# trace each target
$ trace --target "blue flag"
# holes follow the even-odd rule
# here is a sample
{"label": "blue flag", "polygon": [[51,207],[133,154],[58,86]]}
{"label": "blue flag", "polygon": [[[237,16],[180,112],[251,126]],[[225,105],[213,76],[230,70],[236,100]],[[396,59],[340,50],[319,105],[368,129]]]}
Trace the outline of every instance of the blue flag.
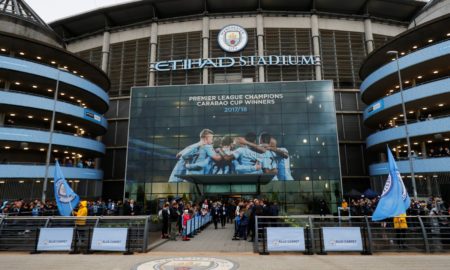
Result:
{"label": "blue flag", "polygon": [[63,216],[70,216],[73,210],[78,204],[80,199],[78,195],[74,192],[68,184],[63,175],[58,161],[56,161],[54,175],[54,189],[55,197],[60,215]]}
{"label": "blue flag", "polygon": [[403,182],[397,166],[391,152],[389,148],[387,148],[388,156],[389,170],[389,174],[379,202],[372,217],[372,221],[377,221],[397,216],[401,214],[405,214],[407,209],[410,207],[410,198]]}

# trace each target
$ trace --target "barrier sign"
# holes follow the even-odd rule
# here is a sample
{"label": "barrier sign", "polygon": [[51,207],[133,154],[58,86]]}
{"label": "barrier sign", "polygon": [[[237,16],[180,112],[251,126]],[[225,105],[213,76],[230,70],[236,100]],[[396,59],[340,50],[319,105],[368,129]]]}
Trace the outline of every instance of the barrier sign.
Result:
{"label": "barrier sign", "polygon": [[94,228],[92,240],[91,245],[91,250],[112,251],[126,251],[126,245],[128,229],[126,228]]}
{"label": "barrier sign", "polygon": [[361,235],[361,231],[359,227],[323,227],[322,230],[323,234],[324,248],[325,251],[363,251],[362,240]]}
{"label": "barrier sign", "polygon": [[267,227],[267,251],[305,251],[304,228],[292,227]]}
{"label": "barrier sign", "polygon": [[40,231],[37,248],[38,251],[70,251],[73,239],[74,229],[72,228],[41,228]]}
{"label": "barrier sign", "polygon": [[371,104],[366,110],[367,111],[367,115],[371,115],[378,111],[383,109],[384,107],[384,101],[382,100],[380,100],[376,102]]}
{"label": "barrier sign", "polygon": [[91,110],[87,109],[84,110],[85,113],[84,118],[94,122],[101,123],[102,117],[102,116],[98,114]]}

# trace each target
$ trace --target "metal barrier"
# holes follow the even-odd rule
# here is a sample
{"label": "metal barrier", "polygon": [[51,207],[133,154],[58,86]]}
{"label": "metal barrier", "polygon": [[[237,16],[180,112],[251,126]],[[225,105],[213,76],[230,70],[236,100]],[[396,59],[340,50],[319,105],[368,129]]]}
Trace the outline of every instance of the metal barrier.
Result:
{"label": "metal barrier", "polygon": [[84,252],[88,253],[94,227],[95,228],[128,228],[128,242],[129,250],[133,251],[148,252],[149,236],[149,229],[150,216],[121,217],[115,216],[101,216],[95,217],[91,216],[83,217],[61,217],[55,216],[53,217],[4,217],[0,218],[0,250],[5,251],[34,251],[38,238],[38,232],[40,228],[61,227],[71,227],[75,228],[75,233],[72,244],[73,252]]}
{"label": "metal barrier", "polygon": [[255,223],[255,230],[256,232],[254,246],[254,251],[261,254],[267,254],[267,242],[266,227],[304,227],[304,233],[306,254],[327,254],[324,248],[323,233],[322,227],[360,227],[362,244],[363,249],[361,253],[368,255],[374,252],[446,252],[450,251],[450,217],[446,216],[407,216],[407,222],[408,228],[404,230],[395,229],[393,223],[393,219],[375,222],[368,216],[341,217],[331,216],[321,217],[319,216],[256,216]]}

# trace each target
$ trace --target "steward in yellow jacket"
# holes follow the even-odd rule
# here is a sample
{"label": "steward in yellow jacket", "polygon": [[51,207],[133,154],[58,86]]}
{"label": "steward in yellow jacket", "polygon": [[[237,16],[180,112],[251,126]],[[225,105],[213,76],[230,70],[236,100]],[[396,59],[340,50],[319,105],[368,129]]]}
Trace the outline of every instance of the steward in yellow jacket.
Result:
{"label": "steward in yellow jacket", "polygon": [[394,228],[396,232],[397,243],[399,248],[406,249],[407,247],[405,243],[405,239],[407,238],[406,232],[407,232],[408,227],[406,219],[406,214],[401,214],[398,216],[394,217],[393,221],[394,223]]}
{"label": "steward in yellow jacket", "polygon": [[400,215],[396,217],[395,216],[393,220],[394,224],[394,229],[407,229],[408,227],[406,219],[406,214],[400,214]]}
{"label": "steward in yellow jacket", "polygon": [[[74,216],[79,217],[84,217],[88,215],[87,202],[88,201],[82,201],[79,203],[79,207],[78,211],[74,211],[73,214]],[[77,225],[83,226],[86,225],[86,219],[84,218],[77,218],[77,220],[75,222],[76,226]]]}

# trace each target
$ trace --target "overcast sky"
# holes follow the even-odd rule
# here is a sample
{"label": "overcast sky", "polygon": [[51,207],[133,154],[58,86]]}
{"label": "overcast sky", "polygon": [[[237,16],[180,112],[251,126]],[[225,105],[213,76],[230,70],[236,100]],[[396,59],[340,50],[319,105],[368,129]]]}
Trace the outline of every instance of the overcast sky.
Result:
{"label": "overcast sky", "polygon": [[24,0],[44,21],[48,23],[59,19],[86,12],[92,10],[107,6],[115,5],[121,3],[135,1],[133,0]]}

